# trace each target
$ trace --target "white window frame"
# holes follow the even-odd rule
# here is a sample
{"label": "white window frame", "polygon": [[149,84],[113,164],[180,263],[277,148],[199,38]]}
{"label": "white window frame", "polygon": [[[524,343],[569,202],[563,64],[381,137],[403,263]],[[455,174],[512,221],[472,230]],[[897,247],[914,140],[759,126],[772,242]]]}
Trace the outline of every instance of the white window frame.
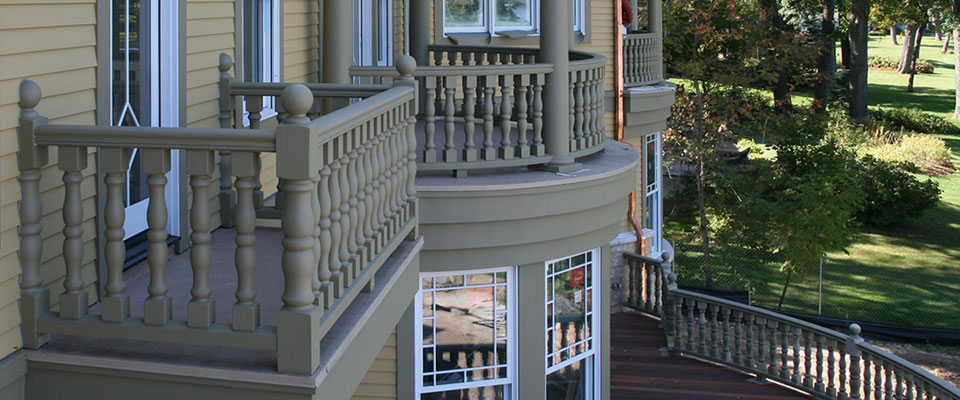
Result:
{"label": "white window frame", "polygon": [[[420,273],[420,287],[415,298],[415,373],[416,399],[420,398],[422,394],[467,389],[475,387],[505,386],[505,399],[518,399],[517,370],[517,318],[517,281],[516,266],[498,268],[430,273]],[[423,384],[423,306],[423,279],[449,276],[493,273],[506,272],[507,300],[506,310],[507,318],[507,377],[503,378],[444,385],[432,386],[425,388]],[[437,329],[436,320],[434,315],[434,329]],[[475,285],[466,287],[482,287],[486,285]],[[436,335],[433,341],[436,345]],[[438,356],[435,352],[434,359]]]}
{"label": "white window frame", "polygon": [[[353,24],[354,46],[354,65],[361,66],[393,66],[393,54],[394,50],[393,43],[393,8],[390,0],[354,0]],[[377,24],[376,39],[371,24]],[[377,59],[372,60],[368,58],[375,53]],[[376,16],[377,20],[373,21],[375,7],[377,11]],[[357,78],[355,83],[360,83]]]}
{"label": "white window frame", "polygon": [[[644,142],[644,147],[643,151],[646,153],[649,145],[652,141],[655,145],[654,154],[654,171],[646,171],[646,174],[654,173],[654,183],[648,184],[649,178],[644,182],[645,188],[645,205],[650,216],[650,220],[645,222],[649,224],[648,228],[654,231],[653,252],[661,252],[662,230],[663,223],[662,218],[662,204],[663,200],[662,191],[662,142],[661,133],[657,132],[646,136]],[[651,155],[645,154],[646,158]],[[653,199],[651,208],[651,198]],[[646,162],[644,167],[646,170]]]}
{"label": "white window frame", "polygon": [[[262,19],[260,23],[263,28],[258,35],[261,44],[259,55],[256,59],[260,66],[261,73],[257,76],[258,82],[280,82],[281,61],[280,46],[280,29],[282,28],[280,8],[281,0],[255,0],[259,8]],[[263,98],[263,109],[261,113],[261,121],[277,115],[276,106],[276,98],[268,96]],[[244,126],[249,126],[248,112],[246,108],[246,102],[243,102]],[[252,45],[246,45],[244,50],[250,49]]]}
{"label": "white window frame", "polygon": [[[600,288],[598,284],[600,280],[601,251],[599,247],[591,250],[576,253],[572,255],[549,260],[544,263],[545,278],[544,283],[545,293],[543,313],[545,320],[548,314],[547,309],[551,303],[548,298],[553,297],[555,302],[555,296],[549,296],[550,287],[549,282],[550,278],[570,270],[573,266],[560,273],[549,273],[549,265],[564,260],[571,260],[575,257],[589,253],[593,254],[591,260],[585,263],[589,265],[592,280],[589,288],[591,292],[591,308],[585,312],[592,316],[591,325],[590,349],[582,353],[550,366],[548,361],[557,352],[551,352],[545,337],[544,344],[547,356],[543,361],[545,366],[544,385],[546,384],[546,376],[551,374],[567,366],[582,360],[586,363],[585,368],[589,368],[593,373],[587,375],[586,385],[593,395],[591,399],[600,399],[601,393],[601,372],[598,348],[599,344],[597,340],[600,327],[600,318],[602,318],[600,306]],[[554,308],[552,315],[557,316]],[[565,348],[569,348],[577,344]]]}
{"label": "white window frame", "polygon": [[[444,35],[462,33],[485,33],[495,37],[501,36],[496,32],[515,31],[530,31],[532,36],[538,36],[540,31],[540,2],[544,0],[530,0],[531,14],[531,24],[526,26],[508,26],[498,27],[496,24],[496,0],[480,0],[484,7],[483,26],[471,27],[457,27],[447,26],[445,19],[446,15],[446,1],[441,0],[442,7],[441,14],[442,27]],[[585,0],[574,0],[573,18],[574,22],[573,30],[580,33],[584,31],[586,8]]]}

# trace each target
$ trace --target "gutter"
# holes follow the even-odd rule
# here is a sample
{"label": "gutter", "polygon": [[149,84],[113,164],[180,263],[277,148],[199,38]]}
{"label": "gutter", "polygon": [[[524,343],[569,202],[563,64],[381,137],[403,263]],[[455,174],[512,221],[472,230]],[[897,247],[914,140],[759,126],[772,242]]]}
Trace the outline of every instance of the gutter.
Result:
{"label": "gutter", "polygon": [[[614,13],[615,49],[614,53],[615,67],[615,90],[616,94],[615,109],[615,140],[633,147],[630,144],[624,141],[624,78],[623,39],[622,0],[614,0]],[[636,216],[636,201],[637,193],[635,189],[630,194],[628,198],[628,205],[627,218],[637,238],[636,245],[636,252],[642,255],[645,248],[643,241],[642,228]]]}

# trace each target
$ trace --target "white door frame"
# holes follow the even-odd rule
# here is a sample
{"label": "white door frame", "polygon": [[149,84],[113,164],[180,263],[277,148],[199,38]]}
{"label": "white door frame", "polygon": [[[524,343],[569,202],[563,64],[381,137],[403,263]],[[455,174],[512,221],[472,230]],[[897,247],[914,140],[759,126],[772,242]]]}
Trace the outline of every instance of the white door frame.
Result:
{"label": "white door frame", "polygon": [[[148,50],[151,54],[149,70],[150,74],[151,106],[150,121],[137,121],[138,126],[179,127],[179,65],[179,1],[141,0],[149,5],[150,24],[151,34]],[[180,235],[180,216],[179,153],[176,149],[171,154],[171,170],[167,175],[168,183],[166,187],[165,197],[168,213],[167,232],[176,236]],[[125,240],[146,230],[147,226],[146,213],[149,201],[143,200],[126,208],[124,224]],[[115,116],[111,108],[111,125],[116,125],[122,116]],[[125,68],[127,76],[125,83],[129,86],[129,68]],[[126,10],[129,10],[130,1],[126,0]],[[110,18],[112,31],[114,18]],[[129,60],[129,48],[126,54]],[[129,189],[125,193],[129,197]],[[129,97],[129,87],[126,92]],[[113,69],[111,57],[111,71]]]}

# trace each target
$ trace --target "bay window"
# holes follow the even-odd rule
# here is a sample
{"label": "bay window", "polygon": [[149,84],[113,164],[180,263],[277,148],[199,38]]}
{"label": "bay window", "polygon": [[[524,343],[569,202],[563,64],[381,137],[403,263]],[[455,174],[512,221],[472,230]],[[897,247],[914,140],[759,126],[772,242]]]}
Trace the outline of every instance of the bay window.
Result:
{"label": "bay window", "polygon": [[417,324],[416,342],[419,347],[416,357],[416,366],[419,377],[416,382],[418,399],[486,399],[495,400],[515,398],[516,334],[514,280],[514,267],[459,273],[421,274],[422,286],[417,296],[416,318]]}
{"label": "bay window", "polygon": [[599,296],[595,287],[599,264],[599,248],[546,263],[546,399],[581,400],[598,399],[599,385],[597,381],[599,373],[595,334],[599,325],[598,301]]}
{"label": "bay window", "polygon": [[[531,34],[537,34],[539,30],[540,0],[442,0],[443,10],[443,34],[468,33],[485,33],[493,36],[512,35],[518,32],[525,32]],[[572,6],[573,20],[572,28],[576,31],[584,33],[586,10],[584,0],[573,0]]]}

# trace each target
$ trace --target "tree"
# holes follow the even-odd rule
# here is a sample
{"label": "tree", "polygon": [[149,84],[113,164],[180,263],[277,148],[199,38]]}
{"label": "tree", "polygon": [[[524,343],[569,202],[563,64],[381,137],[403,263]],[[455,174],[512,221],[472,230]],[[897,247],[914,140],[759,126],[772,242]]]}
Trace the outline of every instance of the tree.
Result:
{"label": "tree", "polygon": [[818,60],[817,77],[817,82],[815,88],[815,95],[814,108],[817,114],[825,114],[827,105],[830,100],[830,94],[833,89],[837,67],[836,50],[835,24],[834,20],[836,0],[823,0],[823,11],[821,17],[821,27]]}
{"label": "tree", "polygon": [[716,207],[718,237],[725,242],[778,254],[783,261],[780,268],[785,278],[778,305],[781,309],[792,281],[800,279],[816,264],[816,260],[824,253],[843,250],[851,243],[857,231],[857,224],[854,216],[863,203],[864,196],[858,185],[860,175],[855,154],[823,139],[823,133],[826,125],[823,116],[802,115],[792,119],[781,119],[770,129],[774,134],[776,158],[772,160],[756,160],[753,168],[729,176],[717,192],[724,206]]}
{"label": "tree", "polygon": [[852,119],[865,119],[868,115],[867,111],[868,101],[867,91],[868,65],[867,47],[868,43],[868,25],[870,6],[870,0],[851,0],[849,30],[848,34],[850,46],[850,108],[849,113]]}
{"label": "tree", "polygon": [[749,74],[744,74],[748,60],[756,59],[756,35],[750,28],[758,26],[754,12],[748,8],[749,3],[738,0],[675,0],[664,8],[666,30],[683,34],[666,35],[664,39],[665,62],[680,76],[690,80],[688,87],[681,88],[665,133],[665,140],[670,152],[694,165],[696,172],[697,199],[699,234],[703,248],[705,285],[710,288],[714,282],[710,258],[710,232],[707,216],[706,200],[709,174],[718,157],[720,146],[730,133],[724,127],[731,122],[735,107],[730,106],[723,95],[714,95],[720,88],[745,85]]}

